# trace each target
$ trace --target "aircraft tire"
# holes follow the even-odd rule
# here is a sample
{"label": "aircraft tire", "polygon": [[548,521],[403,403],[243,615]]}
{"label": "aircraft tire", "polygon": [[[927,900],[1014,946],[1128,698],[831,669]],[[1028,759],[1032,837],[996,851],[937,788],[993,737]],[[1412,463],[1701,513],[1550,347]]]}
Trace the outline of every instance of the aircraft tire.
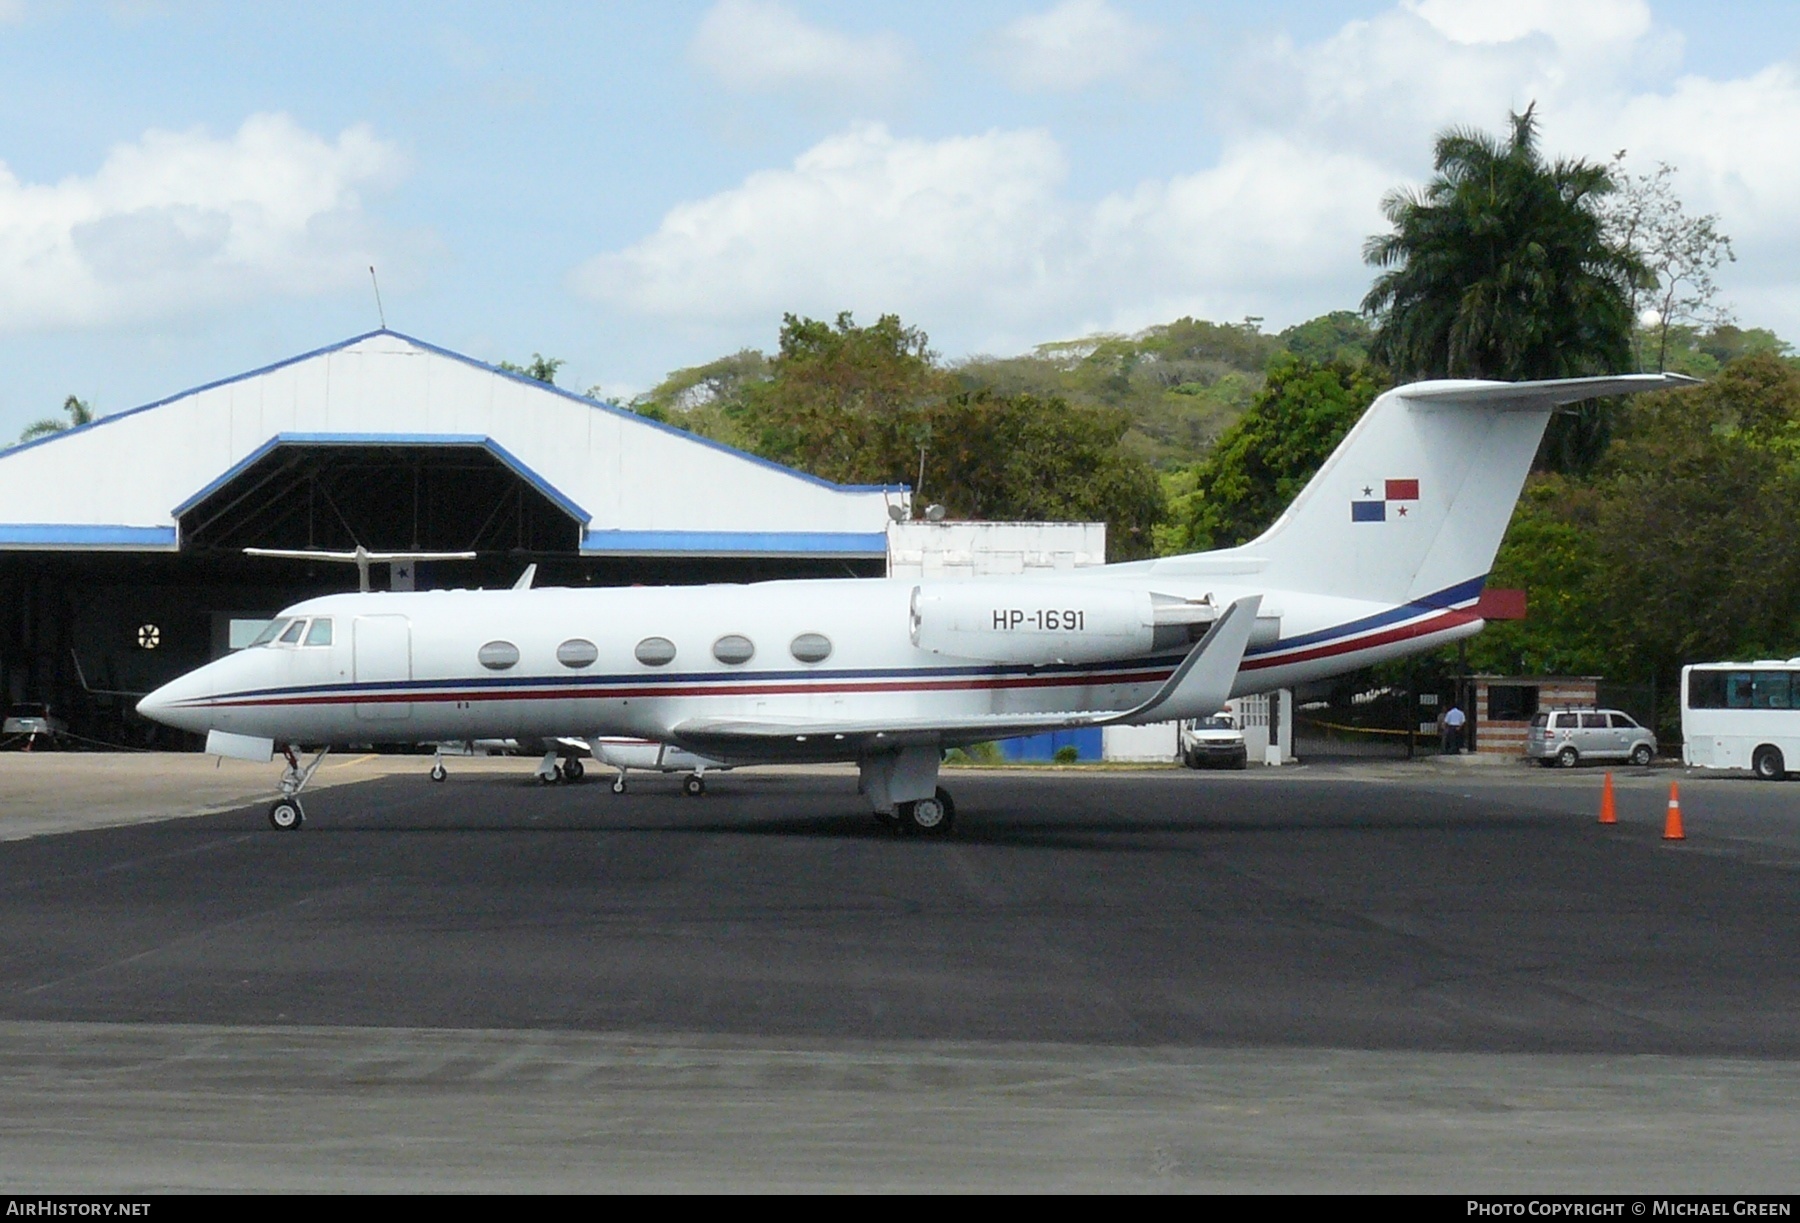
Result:
{"label": "aircraft tire", "polygon": [[624,794],[627,790],[627,784],[623,776],[614,779],[611,785],[611,789],[614,794]]}
{"label": "aircraft tire", "polygon": [[900,804],[899,809],[904,829],[917,835],[946,836],[953,830],[955,817],[955,806],[947,791],[940,786],[933,798]]}
{"label": "aircraft tire", "polygon": [[698,797],[704,795],[706,788],[704,779],[697,774],[690,774],[683,779],[682,786],[682,793],[689,797]]}
{"label": "aircraft tire", "polygon": [[304,812],[298,800],[289,798],[276,801],[269,809],[268,818],[272,827],[279,831],[293,831],[301,827],[304,821]]}
{"label": "aircraft tire", "polygon": [[437,763],[431,768],[429,776],[433,782],[441,783],[445,781],[447,777],[447,771],[441,763]]}
{"label": "aircraft tire", "polygon": [[578,783],[583,779],[585,772],[584,764],[579,759],[568,759],[562,763],[562,774],[565,781],[571,783]]}

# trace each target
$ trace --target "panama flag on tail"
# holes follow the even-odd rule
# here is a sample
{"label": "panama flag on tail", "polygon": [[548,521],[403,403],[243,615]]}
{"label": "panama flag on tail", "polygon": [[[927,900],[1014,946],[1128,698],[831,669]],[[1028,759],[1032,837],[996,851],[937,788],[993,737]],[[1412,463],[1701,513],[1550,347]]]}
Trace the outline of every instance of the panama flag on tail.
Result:
{"label": "panama flag on tail", "polygon": [[1420,482],[1417,478],[1391,479],[1384,480],[1380,486],[1382,499],[1375,500],[1377,485],[1364,485],[1361,490],[1362,499],[1351,501],[1351,521],[1358,523],[1407,519],[1414,507],[1407,503],[1417,503],[1420,498]]}

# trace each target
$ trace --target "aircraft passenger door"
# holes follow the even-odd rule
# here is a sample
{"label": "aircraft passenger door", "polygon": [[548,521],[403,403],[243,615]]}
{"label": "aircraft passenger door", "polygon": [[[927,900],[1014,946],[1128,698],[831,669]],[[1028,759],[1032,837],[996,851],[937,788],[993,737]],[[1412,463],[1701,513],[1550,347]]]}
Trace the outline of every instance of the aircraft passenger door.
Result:
{"label": "aircraft passenger door", "polygon": [[[404,615],[357,616],[353,624],[354,680],[359,685],[403,685],[411,679],[410,620]],[[357,702],[355,712],[358,720],[391,722],[410,719],[412,710],[404,688],[385,689],[376,687],[366,694],[370,699]]]}

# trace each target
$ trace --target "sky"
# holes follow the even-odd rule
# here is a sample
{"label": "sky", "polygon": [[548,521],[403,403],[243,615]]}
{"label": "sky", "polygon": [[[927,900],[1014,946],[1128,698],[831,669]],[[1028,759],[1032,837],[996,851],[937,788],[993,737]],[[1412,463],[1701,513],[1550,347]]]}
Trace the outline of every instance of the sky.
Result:
{"label": "sky", "polygon": [[783,315],[898,314],[949,360],[1192,316],[1280,327],[1360,302],[1370,280],[1362,243],[1383,228],[1381,197],[1429,177],[1433,135],[1459,123],[1501,132],[1509,112],[1536,103],[1545,151],[1650,171],[1665,162],[1690,213],[1716,213],[1739,257],[1718,278],[1736,320],[1800,341],[1800,4],[1626,0],[1280,0],[1207,4],[1125,0],[842,4],[794,0],[581,4],[184,3],[0,0],[0,441],[77,395],[112,413],[386,325],[486,361],[562,358],[561,385],[625,399],[675,370],[747,347],[773,349]]}

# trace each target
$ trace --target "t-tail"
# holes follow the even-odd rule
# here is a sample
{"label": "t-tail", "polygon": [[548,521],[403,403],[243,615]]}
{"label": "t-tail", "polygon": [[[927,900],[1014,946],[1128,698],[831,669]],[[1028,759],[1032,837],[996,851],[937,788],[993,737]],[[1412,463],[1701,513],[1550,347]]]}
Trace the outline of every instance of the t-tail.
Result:
{"label": "t-tail", "polygon": [[1691,385],[1695,380],[1670,373],[1508,383],[1458,380],[1424,381],[1396,388],[1379,396],[1281,517],[1258,538],[1238,548],[1150,562],[1158,574],[1252,572],[1264,588],[1396,604],[1445,607],[1473,603],[1486,579],[1548,422],[1558,407],[1588,399]]}

